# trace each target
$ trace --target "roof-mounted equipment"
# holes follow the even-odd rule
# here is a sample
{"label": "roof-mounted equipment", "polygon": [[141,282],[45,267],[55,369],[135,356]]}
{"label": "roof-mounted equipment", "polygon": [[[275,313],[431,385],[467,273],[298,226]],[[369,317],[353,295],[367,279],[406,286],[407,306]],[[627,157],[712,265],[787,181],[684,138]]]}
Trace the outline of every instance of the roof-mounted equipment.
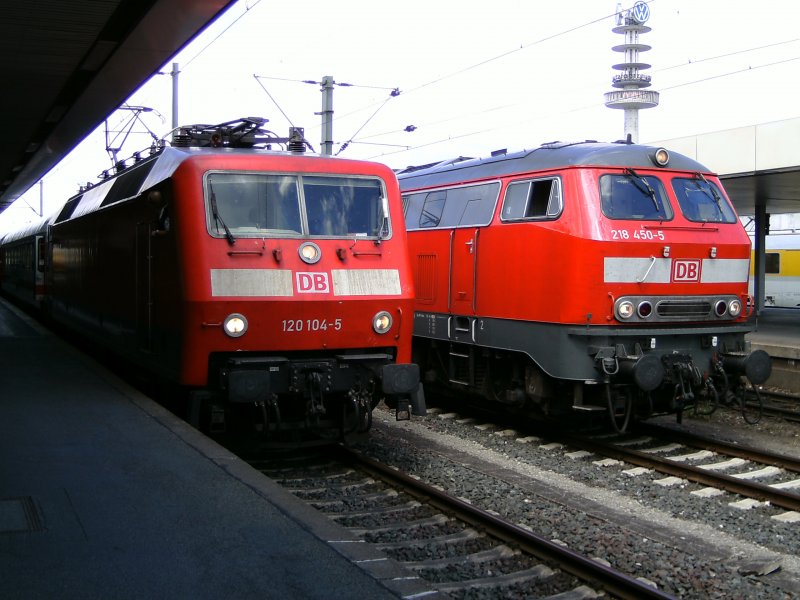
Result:
{"label": "roof-mounted equipment", "polygon": [[248,117],[215,125],[199,124],[179,127],[173,132],[172,147],[254,148],[272,149],[272,144],[278,144],[285,145],[286,149],[292,152],[303,153],[308,144],[305,139],[303,128],[291,127],[289,137],[280,137],[263,126],[269,121],[259,117]]}

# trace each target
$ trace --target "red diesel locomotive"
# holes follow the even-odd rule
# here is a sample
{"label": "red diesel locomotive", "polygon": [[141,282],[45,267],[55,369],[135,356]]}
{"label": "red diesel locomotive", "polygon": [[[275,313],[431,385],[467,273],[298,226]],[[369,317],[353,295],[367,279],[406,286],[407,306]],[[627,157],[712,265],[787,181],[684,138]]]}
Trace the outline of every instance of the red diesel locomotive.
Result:
{"label": "red diesel locomotive", "polygon": [[[410,364],[413,317],[413,292],[399,192],[394,172],[380,164],[303,155],[305,143],[298,128],[287,138],[277,138],[262,129],[263,119],[249,119],[217,125],[180,128],[171,142],[69,200],[39,231],[5,235],[2,242],[3,290],[23,301],[40,305],[46,315],[190,394],[192,422],[212,431],[244,423],[275,438],[297,439],[310,431],[326,438],[368,429],[372,410],[382,398],[398,409],[398,418],[425,412],[417,365]],[[43,294],[31,286],[39,271],[45,280]],[[276,143],[285,143],[289,151],[269,150]]]}
{"label": "red diesel locomotive", "polygon": [[746,320],[751,306],[748,290],[750,242],[717,177],[688,157],[632,143],[550,143],[536,149],[478,160],[464,158],[399,172],[416,294],[413,360],[419,364],[425,385],[453,389],[558,418],[570,414],[608,413],[615,427],[624,428],[630,420],[660,413],[678,413],[701,400],[743,395],[746,383],[760,384],[768,378],[772,362],[764,351],[750,352],[744,335],[753,328]]}

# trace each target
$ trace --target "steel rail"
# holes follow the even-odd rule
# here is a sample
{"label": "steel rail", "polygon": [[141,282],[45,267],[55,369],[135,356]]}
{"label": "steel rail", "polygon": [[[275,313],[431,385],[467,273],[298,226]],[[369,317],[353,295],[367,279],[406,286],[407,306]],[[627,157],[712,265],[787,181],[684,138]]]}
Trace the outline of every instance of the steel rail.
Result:
{"label": "steel rail", "polygon": [[407,492],[435,505],[442,510],[454,513],[460,518],[486,530],[493,535],[518,546],[541,560],[554,562],[565,571],[583,580],[588,580],[609,593],[626,600],[657,599],[673,599],[674,597],[654,587],[581,554],[555,543],[489,512],[475,506],[462,499],[454,497],[407,474],[376,461],[353,449],[338,447],[343,456],[358,463],[360,467],[371,472],[378,477],[401,487]]}
{"label": "steel rail", "polygon": [[762,484],[748,481],[673,461],[647,453],[570,436],[560,436],[562,440],[572,446],[604,456],[681,478],[708,486],[715,487],[746,497],[768,502],[773,505],[789,510],[800,512],[800,494],[789,492]]}
{"label": "steel rail", "polygon": [[748,446],[710,439],[686,432],[663,427],[648,423],[639,423],[634,430],[638,433],[649,433],[681,442],[696,447],[713,451],[717,451],[732,456],[755,461],[761,463],[778,467],[788,471],[800,473],[800,460],[786,455],[766,451]]}

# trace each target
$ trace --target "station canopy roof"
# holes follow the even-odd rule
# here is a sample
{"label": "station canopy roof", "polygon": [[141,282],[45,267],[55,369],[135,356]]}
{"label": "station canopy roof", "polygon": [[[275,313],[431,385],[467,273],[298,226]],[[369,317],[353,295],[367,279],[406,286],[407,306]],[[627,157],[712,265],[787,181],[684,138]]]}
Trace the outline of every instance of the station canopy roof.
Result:
{"label": "station canopy roof", "polygon": [[4,77],[4,89],[0,97],[0,113],[5,118],[4,143],[0,145],[0,213],[28,190],[185,45],[234,2],[230,0],[38,0],[34,2],[5,2],[0,20],[0,71]]}

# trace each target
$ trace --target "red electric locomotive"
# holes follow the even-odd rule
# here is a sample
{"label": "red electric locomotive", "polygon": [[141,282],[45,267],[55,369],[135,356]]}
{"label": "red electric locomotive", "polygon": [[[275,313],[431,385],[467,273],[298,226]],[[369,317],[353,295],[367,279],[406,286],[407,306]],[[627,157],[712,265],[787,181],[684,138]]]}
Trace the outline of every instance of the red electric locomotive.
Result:
{"label": "red electric locomotive", "polygon": [[[264,119],[249,119],[217,125],[179,128],[171,143],[69,200],[43,233],[46,245],[44,309],[47,315],[157,376],[190,391],[192,421],[213,431],[244,422],[276,439],[311,432],[327,437],[368,429],[373,408],[384,397],[404,417],[425,412],[417,365],[410,364],[413,317],[413,290],[398,188],[394,172],[380,164],[306,155],[302,130],[294,129],[290,138],[278,138],[262,129]],[[289,152],[268,149],[284,142]],[[6,273],[12,253],[5,248]]]}
{"label": "red electric locomotive", "polygon": [[630,420],[660,413],[678,413],[700,401],[744,394],[745,385],[765,382],[772,368],[769,356],[762,351],[750,352],[744,335],[753,328],[747,321],[750,242],[717,177],[690,158],[660,149],[627,143],[549,143],[537,149],[478,160],[464,158],[399,172],[415,285],[414,359],[420,366],[426,386],[437,385],[553,416],[608,413],[615,427],[624,428]]}

